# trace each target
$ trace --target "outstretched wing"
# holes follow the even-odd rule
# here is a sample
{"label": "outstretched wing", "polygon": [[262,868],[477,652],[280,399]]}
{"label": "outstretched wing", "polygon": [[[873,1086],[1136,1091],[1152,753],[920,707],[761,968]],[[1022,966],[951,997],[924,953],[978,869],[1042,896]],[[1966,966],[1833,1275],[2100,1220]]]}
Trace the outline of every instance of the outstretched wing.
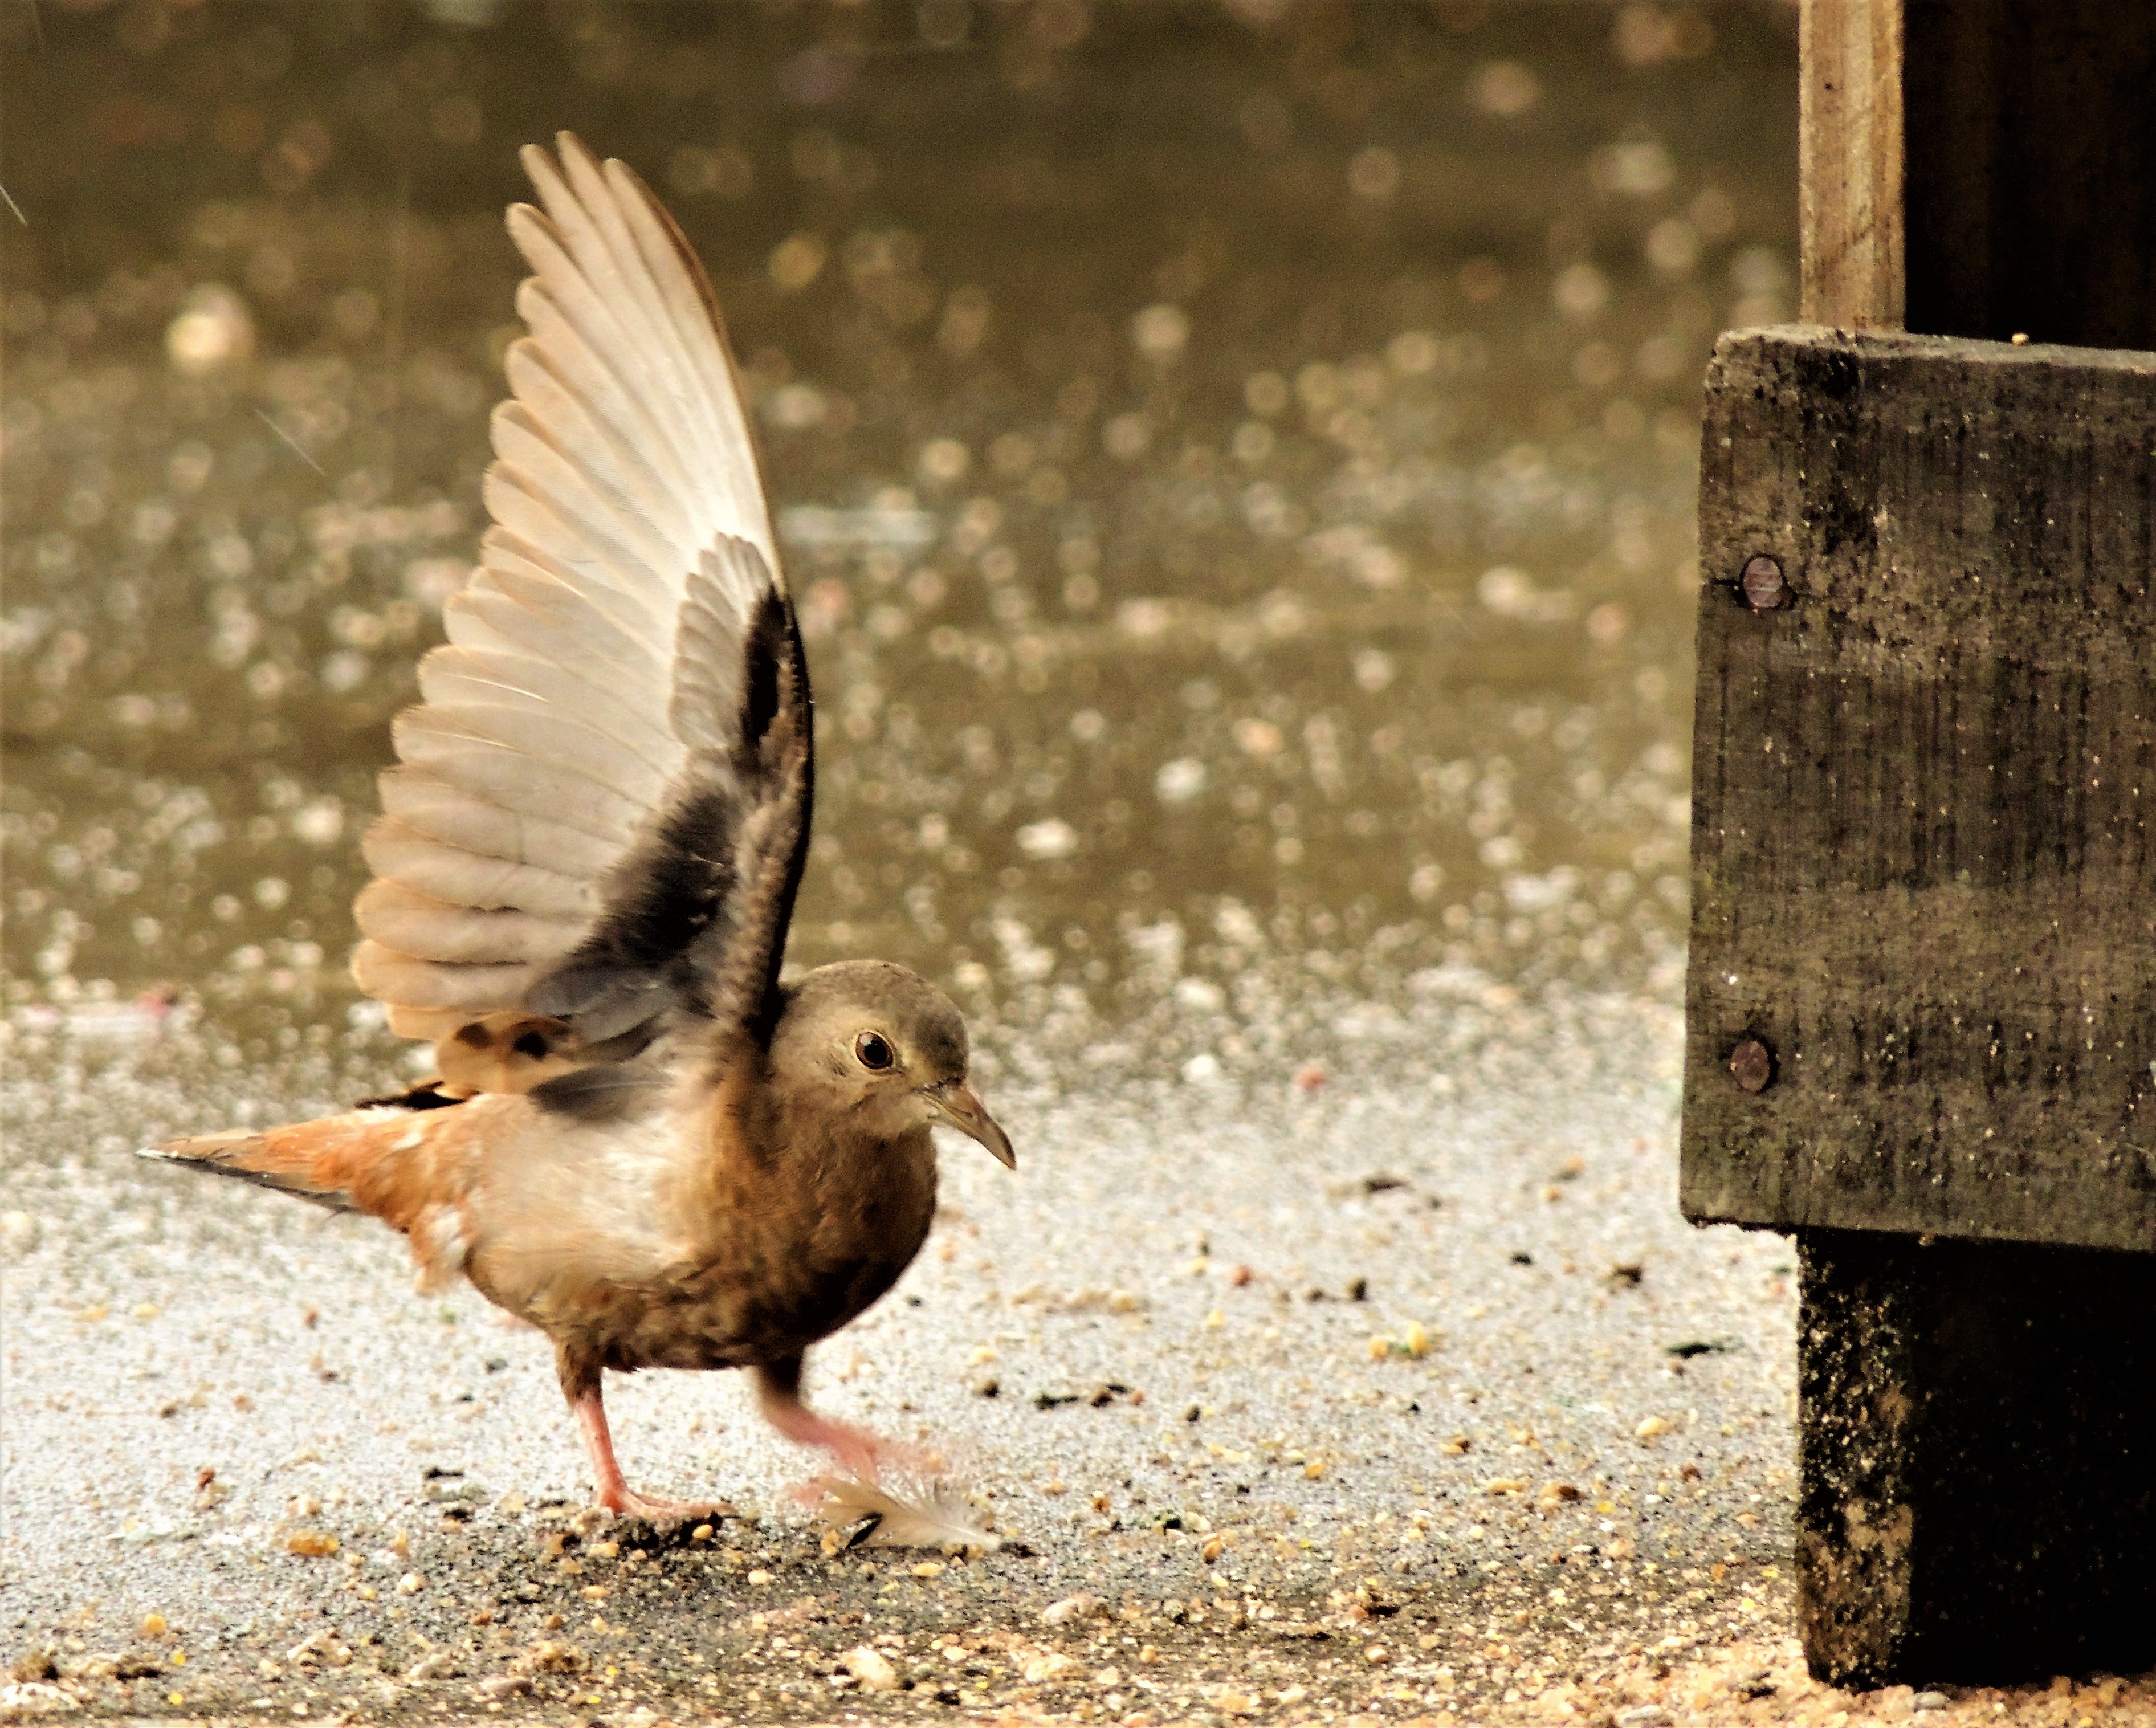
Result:
{"label": "outstretched wing", "polygon": [[485,495],[491,521],[474,576],[445,605],[446,642],[420,663],[422,702],[398,716],[379,817],[363,843],[374,879],[358,897],[355,977],[404,1035],[440,1039],[445,1075],[466,1090],[522,1090],[578,1064],[634,1053],[681,1009],[768,1030],[789,915],[807,846],[813,776],[808,677],[719,314],[701,265],[665,210],[630,170],[562,134],[557,162],[535,146],[522,156],[544,209],[512,206],[508,230],[532,269],[516,300],[529,331],[506,355],[512,397],[495,411]]}

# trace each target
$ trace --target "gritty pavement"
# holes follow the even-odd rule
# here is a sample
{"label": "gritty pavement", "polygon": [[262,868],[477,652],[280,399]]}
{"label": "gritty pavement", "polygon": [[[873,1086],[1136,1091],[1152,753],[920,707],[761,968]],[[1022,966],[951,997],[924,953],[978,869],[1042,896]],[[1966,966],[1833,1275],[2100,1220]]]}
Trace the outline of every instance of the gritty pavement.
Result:
{"label": "gritty pavement", "polygon": [[813,1394],[832,1413],[938,1449],[1001,1546],[969,1556],[839,1546],[790,1494],[811,1464],[755,1420],[736,1377],[651,1373],[609,1387],[631,1478],[660,1492],[722,1495],[735,1509],[701,1532],[612,1524],[585,1510],[582,1460],[542,1342],[475,1299],[415,1295],[403,1245],[377,1225],[139,1164],[128,1145],[175,1127],[311,1110],[376,1046],[215,1078],[193,1029],[102,1046],[85,1032],[16,1039],[6,1214],[7,1513],[0,1613],[16,1678],[0,1709],[246,1720],[481,1715],[552,1720],[969,1719],[1730,1721],[2151,1720],[2148,1686],[1849,1698],[1810,1684],[1789,1640],[1793,1271],[1779,1238],[1686,1228],[1673,1208],[1676,1016],[1652,997],[1520,994],[1460,967],[1424,975],[1393,1009],[1337,1003],[1329,1041],[1289,1079],[1228,1066],[1188,1079],[1095,1042],[1091,1079],[1057,1056],[1054,1026],[990,1038],[991,1096],[1021,1148],[1016,1177],[952,1145],[937,1233],[894,1297],[812,1356]]}

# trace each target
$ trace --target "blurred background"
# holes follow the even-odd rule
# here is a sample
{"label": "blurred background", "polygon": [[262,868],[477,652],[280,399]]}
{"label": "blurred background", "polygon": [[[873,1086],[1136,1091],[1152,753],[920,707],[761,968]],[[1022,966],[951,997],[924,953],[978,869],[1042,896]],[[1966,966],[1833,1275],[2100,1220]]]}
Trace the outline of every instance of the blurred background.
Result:
{"label": "blurred background", "polygon": [[400,1059],[344,972],[373,775],[483,524],[478,490],[520,267],[501,227],[521,144],[570,127],[652,182],[707,260],[746,372],[819,698],[818,833],[792,959],[884,954],[949,987],[998,1059],[1050,1074],[1269,1080],[1347,1038],[1381,1037],[1419,991],[1620,992],[1667,1012],[1681,981],[1698,383],[1715,333],[1794,312],[1794,6],[1221,0],[606,3],[606,0],[0,0],[0,312],[4,314],[5,1031],[23,1079],[70,1071],[155,1027],[140,992],[176,991],[189,1063],[333,1094]]}

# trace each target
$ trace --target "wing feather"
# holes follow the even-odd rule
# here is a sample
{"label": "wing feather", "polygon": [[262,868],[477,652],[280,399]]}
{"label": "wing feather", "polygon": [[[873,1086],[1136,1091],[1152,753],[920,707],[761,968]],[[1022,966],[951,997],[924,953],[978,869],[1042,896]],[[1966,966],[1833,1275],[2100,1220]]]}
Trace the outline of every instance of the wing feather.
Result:
{"label": "wing feather", "polygon": [[372,826],[363,843],[365,857],[378,881],[397,884],[439,901],[480,910],[522,909],[537,915],[585,925],[601,908],[594,885],[584,879],[535,865],[478,854],[461,847],[444,843],[398,818],[387,817]]}
{"label": "wing feather", "polygon": [[[526,340],[544,356],[547,368],[556,372],[594,416],[603,421],[622,447],[636,451],[682,514],[684,534],[696,518],[695,489],[677,454],[664,443],[665,433],[636,394],[634,384],[617,376],[606,360],[591,348],[579,327],[537,278],[531,278],[519,290],[516,308],[531,333]],[[519,392],[518,398],[537,414],[542,404]]]}
{"label": "wing feather", "polygon": [[504,462],[524,475],[530,489],[549,498],[571,528],[589,538],[595,550],[619,561],[617,567],[663,568],[674,555],[674,546],[649,523],[639,500],[624,495],[603,464],[567,447],[512,401],[497,409],[492,426],[492,442]]}
{"label": "wing feather", "polygon": [[696,414],[690,358],[674,320],[668,315],[603,172],[588,151],[578,145],[562,149],[560,158],[570,186],[543,176],[534,176],[549,209],[603,303],[619,307],[624,319],[633,318],[649,339],[635,346],[634,356],[642,364],[643,381],[681,449],[695,448],[713,437],[716,426]]}
{"label": "wing feather", "polygon": [[545,752],[545,746],[569,739],[577,729],[526,720],[513,730],[529,739],[530,747],[493,736],[480,710],[444,710],[426,704],[405,710],[392,726],[397,753],[407,763],[522,816],[552,820],[613,844],[624,845],[634,837],[646,807],[613,789],[603,769],[583,772]]}
{"label": "wing feather", "polygon": [[451,596],[444,608],[445,626],[452,643],[477,642],[459,630],[467,612],[503,643],[548,659],[570,632],[582,645],[576,663],[595,675],[602,672],[612,681],[654,674],[650,652],[614,623],[612,616],[555,572],[531,560],[517,545],[495,530],[484,545],[485,561],[463,590]]}
{"label": "wing feather", "polygon": [[[723,338],[723,320],[709,285],[679,227],[630,168],[619,162],[609,162],[604,170],[648,265],[666,298],[672,322],[692,348],[691,375],[706,386],[706,403],[721,440],[745,447],[752,444],[736,371]],[[726,510],[743,525],[742,536],[762,552],[774,580],[780,572],[767,502],[754,471],[732,468],[714,472],[711,478],[726,494]]]}
{"label": "wing feather", "polygon": [[514,908],[481,910],[451,903],[389,881],[376,880],[364,889],[356,902],[356,915],[364,935],[415,959],[459,964],[552,962],[572,950],[581,932],[583,920],[543,918]]}
{"label": "wing feather", "polygon": [[401,823],[419,833],[480,858],[532,866],[592,885],[605,875],[618,855],[609,843],[546,818],[526,817],[422,771],[406,767],[389,771],[380,781],[386,820]]}
{"label": "wing feather", "polygon": [[[495,412],[483,495],[490,520],[472,577],[444,608],[445,642],[420,663],[421,699],[392,729],[399,765],[382,777],[382,811],[362,843],[374,879],[359,897],[354,974],[404,1033],[494,1045],[529,1016],[547,1017],[548,1050],[589,1063],[632,1058],[669,1017],[687,1014],[768,1034],[788,923],[806,850],[814,775],[807,666],[779,566],[740,386],[710,283],[678,227],[633,172],[562,134],[554,155],[523,152],[538,203],[511,207],[506,227],[532,271],[516,299],[528,331],[506,356],[511,397]],[[555,1054],[531,1073],[562,1074]]]}
{"label": "wing feather", "polygon": [[419,670],[419,687],[429,704],[442,707],[489,704],[539,715],[552,714],[572,717],[662,779],[677,767],[680,752],[675,741],[636,711],[624,707],[601,686],[552,663],[511,651],[445,645],[424,658]]}
{"label": "wing feather", "polygon": [[528,337],[512,344],[506,355],[506,372],[516,396],[511,407],[530,418],[534,428],[577,454],[624,505],[670,545],[693,541],[690,515],[673,480],[636,448],[595,403],[563,380],[537,342]]}

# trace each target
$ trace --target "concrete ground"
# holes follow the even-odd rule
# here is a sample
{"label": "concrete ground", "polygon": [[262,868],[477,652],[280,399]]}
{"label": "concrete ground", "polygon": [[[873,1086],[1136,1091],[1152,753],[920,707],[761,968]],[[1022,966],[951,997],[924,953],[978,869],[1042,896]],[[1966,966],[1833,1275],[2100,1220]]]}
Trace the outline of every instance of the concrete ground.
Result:
{"label": "concrete ground", "polygon": [[402,1244],[376,1225],[137,1162],[128,1147],[171,1128],[319,1109],[379,1052],[368,1044],[219,1078],[203,1034],[180,1023],[151,1038],[89,1023],[17,1036],[6,1214],[7,1515],[0,1615],[16,1677],[0,1709],[235,1719],[494,1715],[558,1720],[824,1720],[877,1714],[971,1719],[1592,1720],[2150,1720],[2149,1688],[1849,1697],[1810,1685],[1789,1642],[1793,1270],[1781,1239],[1686,1228],[1673,1209],[1676,1016],[1654,998],[1553,994],[1535,1003],[1460,967],[1422,976],[1398,1008],[1338,1009],[1295,1077],[1234,1064],[1155,1075],[1139,1053],[1066,1027],[991,1040],[993,1101],[1021,1149],[1015,1177],[954,1144],[937,1234],[893,1298],[812,1358],[814,1396],[835,1414],[939,1447],[1001,1546],[970,1557],[838,1544],[789,1494],[812,1463],[762,1429],[732,1377],[654,1374],[611,1383],[618,1437],[633,1480],[732,1502],[706,1535],[609,1525],[583,1510],[584,1466],[541,1341],[464,1294],[415,1295]]}

